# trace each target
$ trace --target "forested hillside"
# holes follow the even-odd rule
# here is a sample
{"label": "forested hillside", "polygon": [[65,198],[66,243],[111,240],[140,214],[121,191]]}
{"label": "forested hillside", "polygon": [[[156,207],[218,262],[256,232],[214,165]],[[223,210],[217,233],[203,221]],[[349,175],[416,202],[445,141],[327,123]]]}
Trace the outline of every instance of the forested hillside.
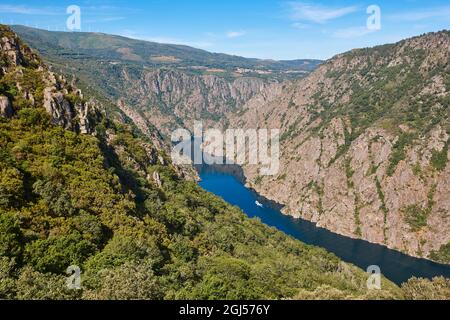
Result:
{"label": "forested hillside", "polygon": [[[50,71],[32,51],[7,27],[2,26],[0,95],[2,100],[0,126],[0,298],[15,299],[178,299],[182,298],[205,299],[232,299],[289,298],[317,290],[325,295],[331,291],[343,298],[400,298],[404,295],[395,285],[384,279],[381,292],[366,291],[366,273],[320,249],[308,246],[245,216],[242,212],[198,187],[195,183],[184,180],[177,167],[173,166],[163,150],[148,138],[139,138],[125,125],[113,122],[102,115],[102,105],[93,105],[78,90]],[[66,286],[66,267],[77,264],[82,270],[82,290],[69,290]]]}
{"label": "forested hillside", "polygon": [[[449,298],[449,281],[440,277],[434,280],[412,279],[400,289],[386,279],[382,281],[382,290],[366,290],[366,272],[344,262],[322,249],[306,245],[253,219],[184,178],[181,170],[172,164],[157,138],[136,135],[132,126],[105,117],[102,105],[83,96],[81,92],[62,77],[49,71],[39,58],[8,27],[0,26],[1,51],[0,88],[0,299],[322,299],[397,299]],[[81,268],[82,290],[68,290],[66,268],[74,264]]]}

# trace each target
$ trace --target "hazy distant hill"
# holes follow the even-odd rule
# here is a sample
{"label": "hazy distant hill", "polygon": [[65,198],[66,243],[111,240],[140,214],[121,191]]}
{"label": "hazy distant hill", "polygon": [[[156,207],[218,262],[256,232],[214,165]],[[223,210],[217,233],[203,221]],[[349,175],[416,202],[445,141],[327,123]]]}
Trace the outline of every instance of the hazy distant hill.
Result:
{"label": "hazy distant hill", "polygon": [[71,32],[53,32],[21,26],[13,26],[14,30],[28,43],[34,48],[38,48],[41,53],[47,56],[71,56],[75,55],[86,56],[103,60],[114,60],[142,65],[149,67],[155,67],[167,66],[207,72],[203,67],[210,69],[223,69],[228,72],[235,72],[239,68],[253,70],[247,72],[253,75],[258,75],[258,71],[265,72],[272,71],[272,76],[283,77],[284,72],[291,75],[297,72],[308,72],[314,70],[321,61],[307,59],[303,60],[281,61],[254,59],[218,53],[213,53],[183,45],[165,44],[132,39],[119,36],[97,33]]}

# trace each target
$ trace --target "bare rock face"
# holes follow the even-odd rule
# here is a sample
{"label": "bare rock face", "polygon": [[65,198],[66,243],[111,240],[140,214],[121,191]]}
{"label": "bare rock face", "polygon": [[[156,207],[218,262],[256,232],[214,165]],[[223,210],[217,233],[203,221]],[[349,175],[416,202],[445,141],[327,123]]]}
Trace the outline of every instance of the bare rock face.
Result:
{"label": "bare rock face", "polygon": [[9,117],[13,116],[14,111],[8,97],[4,96],[0,96],[0,116],[3,117],[9,118]]}
{"label": "bare rock face", "polygon": [[325,228],[343,235],[385,245],[413,256],[428,257],[450,242],[450,167],[449,162],[450,114],[448,76],[449,72],[450,32],[441,32],[410,39],[393,45],[353,51],[338,56],[325,63],[309,76],[283,88],[275,94],[268,92],[253,97],[245,106],[242,114],[230,116],[230,127],[281,129],[281,167],[278,176],[260,177],[255,166],[244,165],[244,171],[250,186],[266,197],[285,205],[284,213],[312,221]]}
{"label": "bare rock face", "polygon": [[153,103],[158,101],[164,103],[168,108],[173,109],[175,114],[182,116],[203,112],[214,112],[219,113],[239,105],[242,105],[251,98],[254,94],[259,92],[266,86],[262,80],[254,78],[238,78],[231,83],[222,78],[210,75],[196,76],[192,76],[176,70],[156,70],[146,72],[142,82],[135,83],[134,90],[146,93],[146,97],[148,101]]}
{"label": "bare rock face", "polygon": [[79,127],[80,133],[85,134],[91,134],[94,132],[93,129],[95,125],[94,121],[91,120],[90,116],[90,112],[91,110],[95,110],[96,106],[90,102],[88,102],[83,104],[79,104],[75,109],[77,110]]}
{"label": "bare rock face", "polygon": [[72,119],[72,115],[69,102],[65,100],[63,94],[60,92],[53,92],[54,88],[48,87],[44,89],[44,107],[50,115],[52,115],[54,122],[66,128],[70,127]]}
{"label": "bare rock face", "polygon": [[166,147],[161,136],[153,124],[150,123],[140,112],[133,108],[127,105],[123,99],[118,99],[117,104],[118,108],[129,118],[130,118],[140,131],[154,142],[156,147],[160,149],[164,149]]}
{"label": "bare rock face", "polygon": [[4,64],[2,67],[2,73],[5,74],[8,69],[17,67],[25,64],[28,65],[35,64],[39,63],[39,58],[32,51],[29,47],[24,45],[20,40],[9,28],[5,26],[0,26],[0,54],[3,60]]}
{"label": "bare rock face", "polygon": [[7,59],[12,66],[16,66],[22,63],[23,59],[23,57],[19,48],[19,46],[15,38],[10,38],[5,36],[1,38],[0,47],[2,51],[3,54],[6,55]]}
{"label": "bare rock face", "polygon": [[96,107],[93,102],[82,101],[82,96],[80,91],[78,90],[71,94],[75,96],[80,101],[71,101],[66,97],[69,92],[57,90],[57,86],[49,86],[44,89],[44,95],[43,106],[52,117],[54,123],[63,127],[66,129],[78,131],[83,134],[91,134],[94,130],[94,123],[91,119],[91,112],[95,112]]}
{"label": "bare rock face", "polygon": [[118,79],[110,82],[113,89],[121,96],[122,106],[126,108],[127,115],[136,119],[138,125],[143,126],[147,122],[154,123],[163,134],[170,135],[173,129],[181,127],[192,128],[193,120],[201,120],[207,125],[221,123],[226,119],[225,114],[238,110],[251,98],[273,85],[273,83],[258,78],[246,77],[237,78],[231,81],[215,75],[193,75],[179,70],[167,69],[144,70],[138,74],[124,67]]}
{"label": "bare rock face", "polygon": [[156,170],[153,174],[153,180],[158,187],[161,188],[162,186],[162,181],[161,181],[159,173]]}

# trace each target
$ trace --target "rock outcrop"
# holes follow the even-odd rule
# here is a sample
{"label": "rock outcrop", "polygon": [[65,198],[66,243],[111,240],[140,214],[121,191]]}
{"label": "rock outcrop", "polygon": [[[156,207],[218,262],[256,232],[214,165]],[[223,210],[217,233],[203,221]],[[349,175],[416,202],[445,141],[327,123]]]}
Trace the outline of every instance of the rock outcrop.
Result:
{"label": "rock outcrop", "polygon": [[158,186],[157,187],[161,188],[162,186],[162,184],[159,173],[156,170],[153,174],[153,179],[154,183]]}
{"label": "rock outcrop", "polygon": [[87,134],[95,133],[95,120],[98,115],[96,102],[84,100],[80,90],[69,84],[63,76],[57,75],[50,71],[37,55],[26,45],[6,26],[0,26],[0,49],[1,61],[0,78],[4,92],[0,92],[1,115],[5,117],[11,117],[15,110],[25,107],[44,107],[51,116],[54,123],[68,129]]}
{"label": "rock outcrop", "polygon": [[[95,103],[92,101],[84,101],[81,92],[71,86],[67,89],[67,85],[63,77],[59,77],[59,82],[53,82],[47,83],[48,87],[43,90],[43,106],[52,117],[55,124],[62,126],[66,129],[75,130],[85,134],[89,134],[93,133],[95,125],[93,117],[95,117],[96,107]],[[49,72],[51,79],[55,79],[55,75]]]}
{"label": "rock outcrop", "polygon": [[8,97],[4,96],[0,96],[0,116],[3,117],[9,118],[10,117],[13,115],[13,110],[12,106]]}

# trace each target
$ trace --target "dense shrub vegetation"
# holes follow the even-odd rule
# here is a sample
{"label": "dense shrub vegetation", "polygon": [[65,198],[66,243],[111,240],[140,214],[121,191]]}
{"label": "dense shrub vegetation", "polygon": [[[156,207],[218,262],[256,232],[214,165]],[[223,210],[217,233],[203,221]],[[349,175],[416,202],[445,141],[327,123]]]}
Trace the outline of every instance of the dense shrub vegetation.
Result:
{"label": "dense shrub vegetation", "polygon": [[441,246],[441,248],[437,251],[435,251],[430,254],[430,258],[436,261],[443,263],[448,263],[449,260],[450,262],[450,242],[445,245]]}
{"label": "dense shrub vegetation", "polygon": [[[61,298],[176,299],[180,298],[213,299],[287,298],[296,296],[300,290],[313,291],[320,287],[326,286],[342,292],[350,298],[366,295],[364,272],[344,264],[337,258],[321,249],[307,246],[247,217],[240,211],[201,189],[195,183],[182,180],[169,163],[152,162],[143,145],[150,143],[141,141],[125,128],[106,122],[98,126],[98,137],[77,134],[53,125],[45,111],[38,108],[22,109],[14,119],[0,119],[0,148],[0,298]],[[83,291],[69,291],[65,285],[65,269],[71,265],[81,266]],[[162,180],[162,187],[158,188],[152,180],[144,177],[157,170]],[[395,286],[387,282],[385,294],[396,298],[400,294]],[[111,144],[106,144],[106,131],[112,140]]]}
{"label": "dense shrub vegetation", "polygon": [[448,156],[449,142],[448,140],[444,147],[440,152],[434,149],[431,160],[431,164],[435,169],[440,171],[444,170],[446,166],[448,161]]}
{"label": "dense shrub vegetation", "polygon": [[412,278],[402,286],[403,291],[406,299],[413,300],[447,300],[450,295],[450,280],[442,277],[437,277],[432,281],[424,279]]}

